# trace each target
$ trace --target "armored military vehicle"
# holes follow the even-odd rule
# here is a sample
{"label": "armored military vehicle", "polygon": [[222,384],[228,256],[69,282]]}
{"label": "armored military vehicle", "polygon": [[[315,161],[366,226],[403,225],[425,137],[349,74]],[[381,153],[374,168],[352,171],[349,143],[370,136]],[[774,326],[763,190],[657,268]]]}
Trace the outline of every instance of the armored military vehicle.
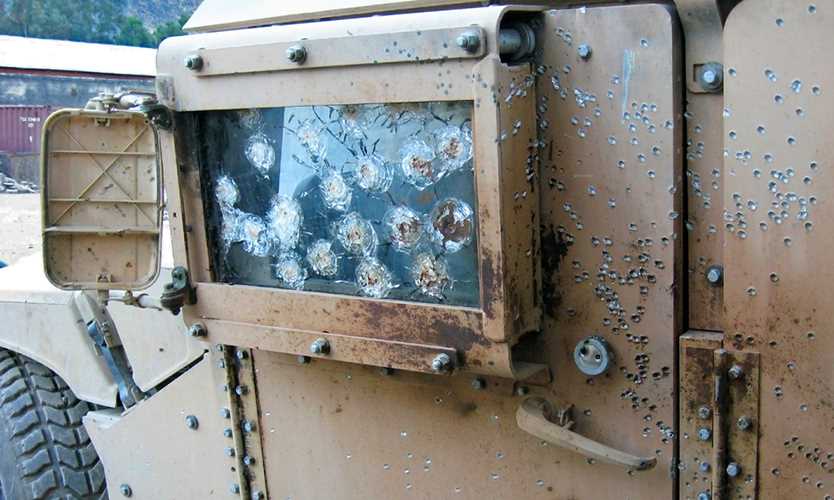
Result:
{"label": "armored military vehicle", "polygon": [[[516,5],[448,0],[271,2],[205,0],[185,27],[189,35],[166,40],[158,50],[156,96],[101,96],[82,109],[56,111],[43,128],[43,266],[49,282],[58,290],[3,291],[0,367],[2,489],[7,499],[100,496],[151,499],[426,499],[831,499],[834,494],[834,339],[827,286],[832,280],[831,138],[834,73],[825,58],[834,28],[834,2],[681,0],[663,3],[534,2]],[[168,234],[173,251],[167,265],[160,249]]]}

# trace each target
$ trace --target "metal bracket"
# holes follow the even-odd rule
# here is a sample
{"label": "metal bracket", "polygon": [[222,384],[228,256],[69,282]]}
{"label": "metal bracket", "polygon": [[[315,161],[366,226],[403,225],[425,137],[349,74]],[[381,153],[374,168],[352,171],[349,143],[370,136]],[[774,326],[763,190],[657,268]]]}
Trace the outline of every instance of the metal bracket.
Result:
{"label": "metal bracket", "polygon": [[723,21],[721,8],[722,0],[674,0],[683,27],[685,43],[685,62],[686,84],[689,91],[695,93],[710,93],[720,91],[715,88],[704,88],[695,67],[701,67],[708,63],[721,63],[723,59],[722,39],[723,27]]}
{"label": "metal bracket", "polygon": [[178,315],[183,305],[193,305],[197,302],[196,290],[191,284],[188,270],[181,266],[177,266],[172,271],[172,282],[164,284],[164,289],[160,301],[163,308],[170,310],[174,315]]}

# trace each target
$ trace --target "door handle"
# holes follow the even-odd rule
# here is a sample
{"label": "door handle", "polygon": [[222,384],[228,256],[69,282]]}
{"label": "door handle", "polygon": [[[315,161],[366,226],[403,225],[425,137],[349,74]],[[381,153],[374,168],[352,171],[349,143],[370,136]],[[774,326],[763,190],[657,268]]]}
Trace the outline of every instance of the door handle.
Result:
{"label": "door handle", "polygon": [[542,398],[527,398],[519,407],[516,414],[517,423],[520,428],[530,434],[551,444],[574,451],[584,456],[595,459],[601,462],[623,466],[636,471],[652,469],[658,460],[654,457],[641,457],[618,450],[583,436],[571,430],[573,422],[562,416],[562,425],[550,421],[553,411],[551,404]]}

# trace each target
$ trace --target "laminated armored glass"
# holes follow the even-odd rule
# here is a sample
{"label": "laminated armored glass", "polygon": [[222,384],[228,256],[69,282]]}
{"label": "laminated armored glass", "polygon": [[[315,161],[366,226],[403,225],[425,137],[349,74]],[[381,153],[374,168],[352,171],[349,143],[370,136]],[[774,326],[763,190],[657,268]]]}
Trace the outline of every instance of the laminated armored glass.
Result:
{"label": "laminated armored glass", "polygon": [[222,282],[351,295],[465,306],[479,305],[477,230],[477,213],[471,128],[472,102],[433,102],[421,103],[314,106],[206,112],[199,115],[195,130],[200,139],[208,225],[215,277]]}

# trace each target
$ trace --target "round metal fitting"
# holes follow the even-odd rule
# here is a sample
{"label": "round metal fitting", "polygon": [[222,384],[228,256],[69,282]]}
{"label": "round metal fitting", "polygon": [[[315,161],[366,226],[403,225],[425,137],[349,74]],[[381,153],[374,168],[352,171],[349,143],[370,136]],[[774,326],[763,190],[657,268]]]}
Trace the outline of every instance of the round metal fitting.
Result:
{"label": "round metal fitting", "polygon": [[207,331],[205,327],[202,323],[193,323],[188,329],[188,334],[190,337],[199,338],[207,336]]}
{"label": "round metal fitting", "polygon": [[297,64],[301,64],[305,61],[307,56],[307,52],[305,48],[301,45],[293,45],[286,49],[286,56],[289,61]]}
{"label": "round metal fitting", "polygon": [[235,484],[232,484],[229,489],[231,494],[240,494],[240,488],[239,484]]}
{"label": "round metal fitting", "polygon": [[738,429],[744,431],[749,430],[752,425],[752,419],[744,414],[743,416],[739,417],[736,423]]}
{"label": "round metal fitting", "polygon": [[264,493],[260,491],[256,490],[251,493],[251,499],[254,500],[263,500],[265,497]]}
{"label": "round metal fitting", "polygon": [[697,80],[702,89],[706,91],[713,92],[720,90],[723,86],[723,65],[716,62],[710,62],[697,67]]}
{"label": "round metal fitting", "polygon": [[199,426],[199,422],[196,416],[192,415],[189,415],[185,417],[185,419],[186,427],[192,430],[196,430]]}
{"label": "round metal fitting", "polygon": [[587,44],[582,44],[577,47],[577,53],[579,57],[583,60],[587,60],[591,58],[592,52],[592,48]]}
{"label": "round metal fitting", "polygon": [[719,286],[723,284],[723,267],[719,265],[713,265],[708,267],[705,273],[705,276],[708,283],[713,286]]}
{"label": "round metal fitting", "polygon": [[224,437],[231,438],[233,437],[233,432],[231,428],[225,428],[223,431],[223,433]]}
{"label": "round metal fitting", "polygon": [[706,473],[710,471],[711,467],[709,462],[703,461],[699,464],[699,471],[703,473]]}
{"label": "round metal fitting", "polygon": [[739,365],[732,365],[728,371],[728,377],[732,380],[738,380],[742,378],[744,374],[743,368]]}
{"label": "round metal fitting", "polygon": [[599,336],[589,336],[579,342],[574,349],[574,360],[577,367],[583,374],[590,376],[597,376],[606,372],[612,365],[614,360],[614,356],[607,341],[603,338]]}
{"label": "round metal fitting", "polygon": [[431,366],[432,370],[439,373],[451,371],[452,367],[452,361],[449,355],[445,353],[441,353],[436,356],[432,361]]}
{"label": "round metal fitting", "polygon": [[471,384],[471,385],[474,390],[482,390],[486,388],[486,382],[483,378],[477,377],[472,379]]}
{"label": "round metal fitting", "polygon": [[470,31],[460,34],[456,39],[456,44],[463,49],[468,52],[472,53],[476,52],[479,48],[481,43],[481,38],[479,33],[475,31]]}
{"label": "round metal fitting", "polygon": [[223,408],[220,410],[220,414],[222,418],[228,419],[231,417],[231,413],[229,408]]}
{"label": "round metal fitting", "polygon": [[706,491],[703,491],[699,493],[697,499],[700,500],[711,500],[711,495],[710,493]]}
{"label": "round metal fitting", "polygon": [[242,427],[245,432],[250,433],[254,432],[256,428],[256,425],[253,421],[249,420],[244,420],[242,423]]}
{"label": "round metal fitting", "polygon": [[712,438],[712,433],[710,429],[703,427],[705,428],[700,428],[698,431],[698,439],[701,441],[708,441]]}
{"label": "round metal fitting", "polygon": [[246,359],[250,356],[246,350],[237,350],[236,353],[236,357],[241,361]]}
{"label": "round metal fitting", "polygon": [[121,494],[125,497],[132,497],[132,491],[131,487],[127,484],[121,484],[119,488]]}
{"label": "round metal fitting", "polygon": [[232,447],[226,447],[224,450],[225,455],[229,457],[234,457],[236,453],[235,454],[235,449]]}
{"label": "round metal fitting", "polygon": [[310,344],[310,349],[311,353],[321,355],[326,355],[330,353],[330,344],[325,338],[319,338]]}
{"label": "round metal fitting", "polygon": [[742,469],[740,464],[734,462],[730,462],[726,468],[726,472],[729,477],[736,477],[740,474]]}
{"label": "round metal fitting", "polygon": [[515,390],[515,394],[518,396],[526,396],[529,392],[529,387],[528,387],[524,385],[519,385]]}
{"label": "round metal fitting", "polygon": [[255,462],[255,458],[251,456],[247,455],[246,454],[243,458],[243,463],[248,466],[250,466],[254,464]]}
{"label": "round metal fitting", "polygon": [[705,405],[701,405],[698,409],[697,413],[699,418],[704,420],[709,419],[712,415],[712,411],[710,407]]}
{"label": "round metal fitting", "polygon": [[199,71],[203,68],[204,62],[201,56],[195,54],[187,55],[184,61],[184,64],[186,68],[192,71]]}
{"label": "round metal fitting", "polygon": [[309,356],[299,355],[297,358],[298,363],[301,364],[309,364],[311,360],[311,358]]}
{"label": "round metal fitting", "polygon": [[235,389],[235,394],[239,396],[243,396],[247,394],[248,394],[248,387],[245,385],[237,385]]}

